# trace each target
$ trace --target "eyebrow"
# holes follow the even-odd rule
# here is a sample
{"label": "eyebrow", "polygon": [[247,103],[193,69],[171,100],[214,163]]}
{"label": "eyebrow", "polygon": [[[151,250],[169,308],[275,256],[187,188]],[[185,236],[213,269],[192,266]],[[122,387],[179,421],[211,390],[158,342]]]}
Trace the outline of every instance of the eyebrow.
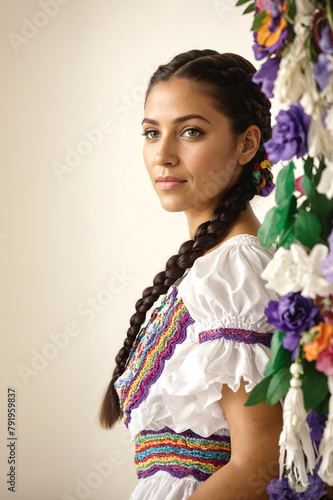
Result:
{"label": "eyebrow", "polygon": [[[176,124],[193,119],[195,118],[203,120],[208,123],[211,124],[207,119],[202,116],[198,114],[191,114],[183,116],[177,118],[172,122],[175,124]],[[145,118],[142,120],[142,124],[144,123],[148,123],[154,125],[159,125],[158,121],[149,118]]]}

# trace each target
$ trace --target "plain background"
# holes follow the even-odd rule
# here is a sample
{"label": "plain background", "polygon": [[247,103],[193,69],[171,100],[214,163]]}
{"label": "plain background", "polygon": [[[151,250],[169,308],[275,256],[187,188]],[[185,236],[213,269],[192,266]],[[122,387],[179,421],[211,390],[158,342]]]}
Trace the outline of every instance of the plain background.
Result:
{"label": "plain background", "polygon": [[[179,52],[195,48],[208,48],[239,53],[254,62],[252,51],[251,16],[244,16],[233,0],[38,0],[1,0],[1,105],[0,248],[1,288],[0,497],[4,500],[127,500],[136,482],[132,446],[122,422],[109,432],[99,428],[97,417],[99,405],[113,368],[113,360],[122,343],[135,302],[171,254],[175,253],[188,235],[184,214],[164,213],[151,186],[143,164],[141,126],[145,86],[152,72]],[[16,493],[8,492],[7,387],[16,390]],[[253,204],[261,220],[273,200],[260,201]]]}

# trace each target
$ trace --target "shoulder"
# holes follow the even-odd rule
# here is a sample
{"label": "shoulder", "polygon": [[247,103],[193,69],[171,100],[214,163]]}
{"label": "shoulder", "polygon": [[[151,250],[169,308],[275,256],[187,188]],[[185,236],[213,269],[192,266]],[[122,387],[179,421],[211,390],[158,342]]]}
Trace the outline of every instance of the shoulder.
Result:
{"label": "shoulder", "polygon": [[275,292],[266,288],[266,283],[261,274],[272,258],[272,254],[261,245],[257,237],[243,234],[233,237],[226,241],[219,247],[196,260],[193,266],[179,285],[179,292],[195,319],[207,323],[225,323],[232,327],[250,328],[251,326],[262,327],[266,332],[270,328],[266,323],[263,311],[269,300],[278,300]]}

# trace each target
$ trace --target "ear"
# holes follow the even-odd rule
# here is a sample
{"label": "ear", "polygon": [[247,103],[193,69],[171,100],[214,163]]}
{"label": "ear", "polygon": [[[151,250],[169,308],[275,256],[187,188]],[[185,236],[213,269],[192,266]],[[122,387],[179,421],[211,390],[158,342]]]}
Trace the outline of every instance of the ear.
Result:
{"label": "ear", "polygon": [[260,143],[261,133],[259,129],[256,125],[251,125],[244,133],[243,135],[241,149],[238,160],[238,164],[244,165],[250,161],[253,158],[257,151]]}

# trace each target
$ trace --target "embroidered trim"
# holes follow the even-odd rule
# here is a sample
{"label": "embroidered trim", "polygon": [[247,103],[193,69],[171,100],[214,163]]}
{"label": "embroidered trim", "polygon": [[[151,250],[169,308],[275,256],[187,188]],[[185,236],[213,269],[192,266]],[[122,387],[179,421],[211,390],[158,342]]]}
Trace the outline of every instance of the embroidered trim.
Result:
{"label": "embroidered trim", "polygon": [[164,367],[165,361],[171,357],[175,349],[176,345],[181,343],[185,340],[187,326],[194,322],[190,315],[181,298],[177,298],[177,288],[173,287],[172,292],[165,297],[161,305],[154,310],[146,327],[142,328],[130,354],[125,371],[118,379],[115,384],[124,416],[123,420],[128,428],[131,418],[131,411],[136,408],[146,399],[149,388],[160,376]]}
{"label": "embroidered trim", "polygon": [[214,435],[204,438],[189,430],[181,433],[176,433],[171,428],[166,427],[159,431],[143,431],[136,436],[135,449],[135,462],[138,478],[144,478],[152,475],[159,471],[165,471],[177,478],[182,478],[189,474],[193,476],[199,481],[205,481],[212,474],[229,462],[231,457],[230,436]]}
{"label": "embroidered trim", "polygon": [[243,342],[247,344],[251,344],[260,343],[270,348],[272,333],[260,333],[250,330],[235,329],[221,328],[201,332],[199,335],[199,344],[204,342],[222,338],[238,342]]}

